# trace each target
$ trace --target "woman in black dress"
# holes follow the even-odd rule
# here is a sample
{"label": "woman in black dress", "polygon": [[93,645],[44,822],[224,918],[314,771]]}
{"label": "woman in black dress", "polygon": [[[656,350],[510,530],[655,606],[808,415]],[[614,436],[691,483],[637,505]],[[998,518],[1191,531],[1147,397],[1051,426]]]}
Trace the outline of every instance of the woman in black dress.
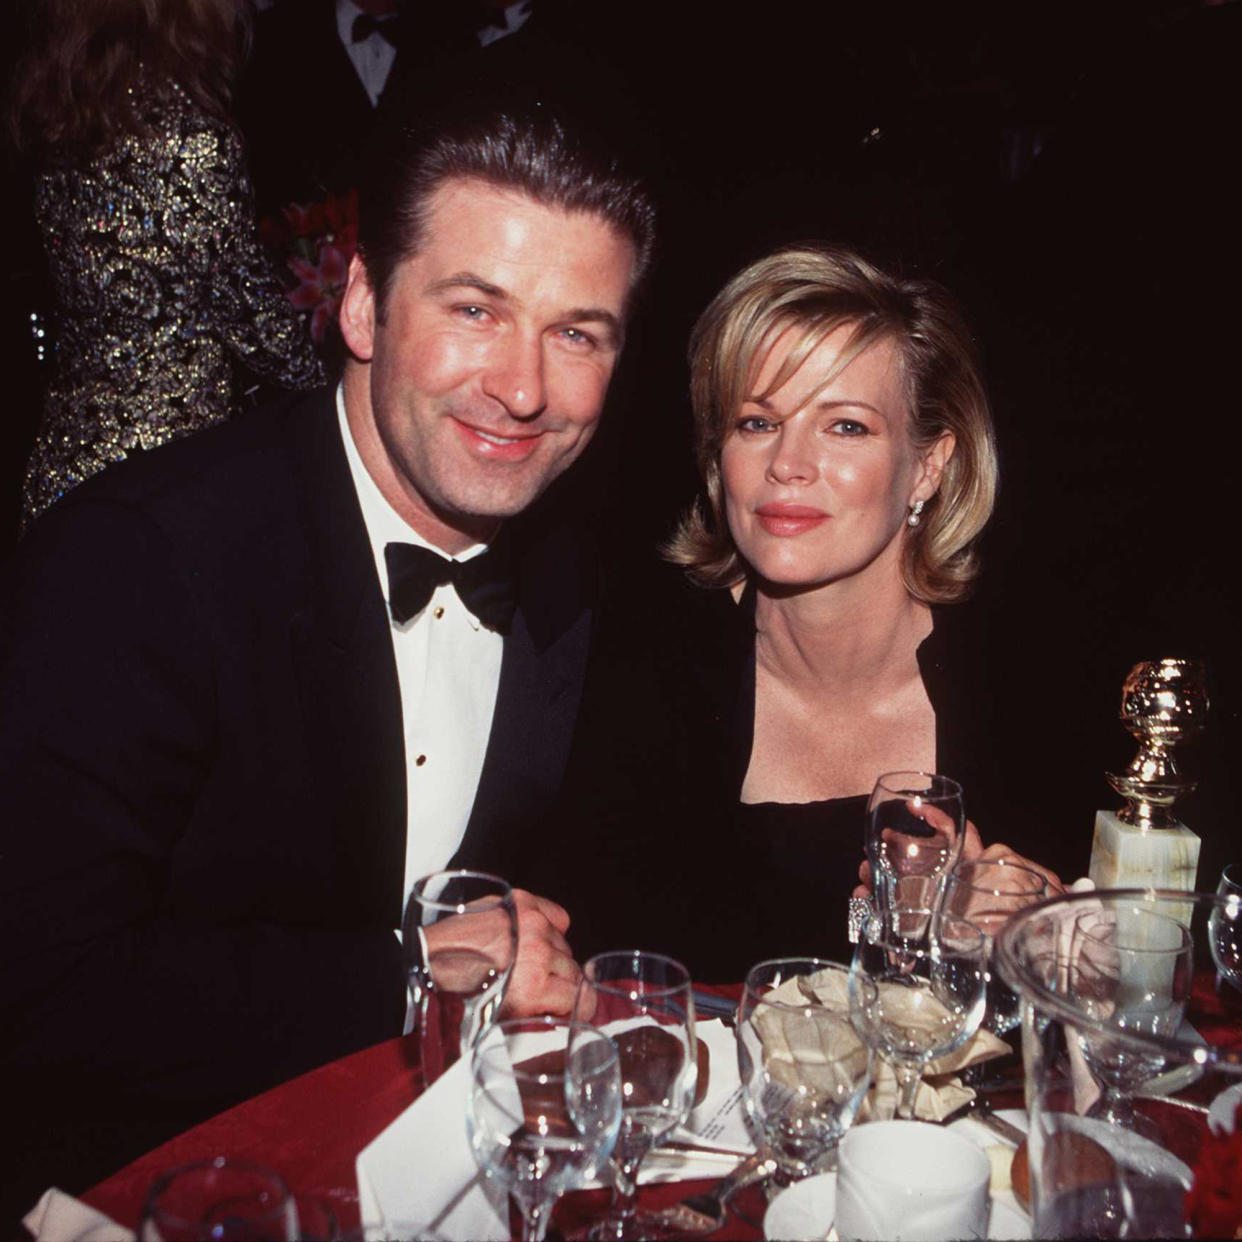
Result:
{"label": "woman in black dress", "polygon": [[[647,591],[604,610],[552,850],[555,857],[512,864],[523,881],[555,895],[572,913],[571,941],[579,955],[634,942],[681,957],[700,980],[737,980],[762,957],[803,953],[848,961],[848,898],[859,885],[866,800],[879,774],[896,770],[941,771],[963,782],[968,817],[986,826],[1016,823],[1015,808],[1028,794],[1009,783],[991,733],[990,667],[976,633],[988,618],[961,613],[978,571],[977,541],[991,514],[998,480],[992,421],[967,330],[947,294],[931,282],[894,278],[843,247],[803,245],[783,249],[747,267],[712,301],[695,328],[690,349],[697,456],[707,495],[680,525],[665,553],[690,579],[667,593]],[[1005,844],[984,849],[972,825],[963,850],[967,856],[1015,856]]]}

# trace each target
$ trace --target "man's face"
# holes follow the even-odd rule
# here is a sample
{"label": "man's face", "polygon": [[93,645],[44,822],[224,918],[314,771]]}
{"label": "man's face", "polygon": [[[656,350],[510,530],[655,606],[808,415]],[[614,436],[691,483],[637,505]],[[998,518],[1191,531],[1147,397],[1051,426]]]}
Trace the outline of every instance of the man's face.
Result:
{"label": "man's face", "polygon": [[544,206],[524,195],[469,179],[446,182],[431,199],[421,248],[396,268],[381,323],[364,267],[355,259],[342,309],[342,327],[349,350],[367,367],[350,366],[346,375],[346,414],[364,462],[387,499],[419,532],[450,554],[492,534],[499,520],[520,513],[583,452],[595,429],[621,343],[623,313],[636,258],[633,244],[599,216]]}

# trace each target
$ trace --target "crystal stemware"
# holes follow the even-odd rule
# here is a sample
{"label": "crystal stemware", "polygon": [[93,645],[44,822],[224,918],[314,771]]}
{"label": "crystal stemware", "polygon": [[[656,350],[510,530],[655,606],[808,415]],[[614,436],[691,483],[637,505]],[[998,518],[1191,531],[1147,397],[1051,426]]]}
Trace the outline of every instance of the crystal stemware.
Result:
{"label": "crystal stemware", "polygon": [[523,1240],[538,1242],[544,1237],[555,1200],[565,1191],[594,1178],[614,1146],[621,1118],[621,1082],[617,1049],[607,1036],[590,1025],[547,1017],[503,1020],[482,1031],[472,1053],[467,1125],[474,1156],[485,1175],[506,1187],[521,1213]]}
{"label": "crystal stemware", "polygon": [[1169,1038],[1177,1034],[1189,999],[1193,967],[1190,929],[1169,913],[1153,911],[1138,901],[1082,911],[1074,921],[1067,973],[1067,992],[1086,1014],[1103,1027],[1081,1036],[1082,1056],[1102,1090],[1087,1116],[1131,1129],[1139,1128],[1131,1097],[1147,1081],[1161,1072],[1164,1061],[1130,1042],[1109,1037],[1112,1030]]}
{"label": "crystal stemware", "polygon": [[988,959],[984,1027],[1000,1036],[1019,1026],[1019,1004],[1017,996],[999,977],[992,960],[995,936],[1014,914],[1045,899],[1048,894],[1047,881],[1039,872],[1005,858],[991,860],[961,861],[945,880],[942,912],[969,920],[984,934]]}
{"label": "crystal stemware", "polygon": [[965,823],[962,787],[946,776],[916,771],[899,771],[879,776],[868,803],[865,849],[871,867],[875,905],[882,910],[902,906],[912,908],[934,908],[942,879],[955,865],[960,857]]}
{"label": "crystal stemware", "polygon": [[1226,899],[1225,904],[1213,910],[1208,921],[1208,940],[1213,961],[1220,977],[1237,989],[1242,990],[1242,863],[1225,866],[1216,893]]}
{"label": "crystal stemware", "polygon": [[761,962],[748,972],[736,1019],[737,1059],[747,1112],[777,1166],[769,1189],[782,1188],[833,1163],[836,1146],[853,1121],[871,1081],[873,1050],[857,1033],[842,1002],[847,994],[848,969],[816,958],[785,958]]}
{"label": "crystal stemware", "polygon": [[147,1194],[138,1236],[144,1242],[293,1242],[299,1235],[296,1208],[288,1187],[278,1173],[249,1163],[222,1157],[179,1166],[159,1175]]}
{"label": "crystal stemware", "polygon": [[849,995],[851,1017],[861,1037],[892,1065],[898,1082],[897,1116],[912,1119],[920,1079],[927,1064],[956,1050],[977,1032],[984,1014],[987,953],[984,934],[968,921],[930,908],[878,910],[865,920],[850,970]]}
{"label": "crystal stemware", "polygon": [[649,1236],[636,1210],[637,1176],[647,1152],[687,1118],[694,1100],[697,1077],[697,1048],[691,978],[685,967],[671,958],[645,951],[629,950],[601,954],[586,962],[575,1003],[574,1018],[588,1019],[612,1037],[619,1053],[623,1103],[620,1129],[613,1156],[614,1199],[609,1214],[592,1230],[593,1237],[628,1238]]}
{"label": "crystal stemware", "polygon": [[459,870],[436,872],[418,879],[412,887],[403,922],[403,945],[409,981],[414,1025],[420,1036],[420,1058],[425,1081],[429,1085],[460,1057],[468,1054],[478,1035],[498,1014],[517,953],[517,914],[511,887],[505,880],[485,873]]}

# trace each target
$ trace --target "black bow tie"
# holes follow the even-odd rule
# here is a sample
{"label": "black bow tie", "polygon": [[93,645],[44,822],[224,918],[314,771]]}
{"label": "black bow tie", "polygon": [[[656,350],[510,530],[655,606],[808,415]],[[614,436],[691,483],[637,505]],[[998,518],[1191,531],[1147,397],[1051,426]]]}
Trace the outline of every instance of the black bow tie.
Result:
{"label": "black bow tie", "polygon": [[509,632],[516,606],[515,572],[510,557],[494,546],[472,559],[461,562],[450,560],[427,548],[403,543],[388,543],[385,547],[385,558],[388,574],[390,611],[394,621],[401,625],[424,610],[438,585],[452,583],[464,604],[485,626],[502,634]]}
{"label": "black bow tie", "polygon": [[369,13],[364,12],[355,17],[351,31],[351,39],[354,44],[367,40],[372,34],[379,33],[390,45],[397,46],[397,17],[379,18]]}

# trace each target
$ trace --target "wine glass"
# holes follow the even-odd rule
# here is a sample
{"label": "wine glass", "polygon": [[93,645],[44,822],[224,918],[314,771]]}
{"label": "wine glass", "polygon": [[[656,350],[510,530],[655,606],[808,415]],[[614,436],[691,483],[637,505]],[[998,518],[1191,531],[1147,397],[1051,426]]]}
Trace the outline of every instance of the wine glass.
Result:
{"label": "wine glass", "polygon": [[616,1141],[621,1115],[621,1082],[618,1053],[610,1038],[591,1025],[546,1017],[502,1020],[481,1032],[472,1052],[467,1127],[475,1158],[485,1175],[507,1188],[522,1216],[522,1238],[528,1242],[542,1242],[553,1206],[561,1193],[595,1177]]}
{"label": "wine glass", "polygon": [[[1134,902],[1083,911],[1074,921],[1067,972],[1068,993],[1089,1017],[1108,1028],[1150,1036],[1173,1038],[1179,1029],[1190,993],[1193,967],[1193,948],[1189,929],[1177,919]],[[1110,1039],[1106,1031],[1085,1031],[1079,1039],[1083,1057],[1102,1090],[1086,1115],[1133,1130],[1141,1126],[1130,1099],[1135,1091],[1164,1068],[1163,1057],[1130,1041]]]}
{"label": "wine glass", "polygon": [[865,920],[849,973],[850,1015],[861,1037],[893,1066],[898,1085],[897,1117],[912,1118],[920,1079],[927,1064],[956,1050],[977,1032],[984,1014],[987,949],[984,934],[969,921],[926,908],[878,910]]}
{"label": "wine glass", "polygon": [[946,776],[915,771],[885,773],[878,778],[869,801],[865,847],[871,868],[875,904],[880,911],[897,907],[934,908],[941,878],[954,867],[960,857],[965,821],[961,786]]}
{"label": "wine glass", "polygon": [[436,872],[418,879],[412,888],[403,919],[403,948],[409,981],[414,1024],[420,1036],[420,1057],[425,1083],[429,1085],[472,1046],[480,1031],[496,1018],[513,967],[517,945],[517,913],[512,892],[506,880],[485,873],[459,870]]}
{"label": "wine glass", "polygon": [[299,1235],[295,1204],[289,1190],[280,1175],[263,1167],[223,1157],[181,1165],[160,1175],[148,1190],[138,1234],[142,1242],[293,1242]]}
{"label": "wine glass", "polygon": [[1235,863],[1225,867],[1216,891],[1219,896],[1226,899],[1225,904],[1216,906],[1208,917],[1210,951],[1219,976],[1237,989],[1242,990],[1242,864]]}
{"label": "wine glass", "polygon": [[988,959],[985,1014],[982,1025],[1000,1036],[1016,1028],[1020,1022],[1018,997],[999,977],[993,962],[994,937],[1015,913],[1045,899],[1048,894],[1046,878],[1032,869],[1006,858],[991,860],[961,861],[946,878],[941,911],[968,920],[984,934]]}
{"label": "wine glass", "polygon": [[852,1123],[870,1084],[874,1050],[858,1036],[847,1013],[827,1000],[846,996],[847,968],[815,958],[785,958],[761,962],[748,972],[736,1019],[738,1064],[747,1112],[777,1164],[770,1189],[782,1188],[821,1169],[830,1161],[841,1138]]}
{"label": "wine glass", "polygon": [[623,1104],[620,1129],[613,1156],[614,1199],[608,1215],[592,1231],[592,1237],[625,1239],[648,1236],[636,1211],[637,1176],[644,1157],[664,1136],[686,1120],[694,1101],[697,1078],[697,1047],[691,979],[685,967],[669,957],[644,951],[630,950],[602,953],[586,962],[575,1002],[574,1018],[589,1019],[614,1039],[620,1059]]}

